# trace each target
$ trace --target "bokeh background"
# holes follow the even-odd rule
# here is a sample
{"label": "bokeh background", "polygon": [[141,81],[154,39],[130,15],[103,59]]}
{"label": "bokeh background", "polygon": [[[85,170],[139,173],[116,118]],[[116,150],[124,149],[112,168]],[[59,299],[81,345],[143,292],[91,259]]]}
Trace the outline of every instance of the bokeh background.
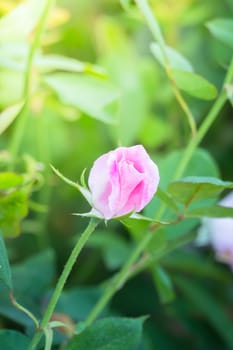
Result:
{"label": "bokeh background", "polygon": [[[23,136],[15,158],[16,169],[22,169],[26,154],[27,163],[38,170],[38,180],[31,197],[29,214],[20,226],[20,235],[6,240],[11,262],[13,266],[19,299],[33,309],[35,313],[41,313],[54,280],[61,270],[78,235],[86,224],[86,220],[70,214],[88,211],[88,206],[80,194],[56,178],[49,167],[49,162],[71,179],[78,180],[84,168],[88,171],[96,158],[103,153],[120,145],[128,146],[140,143],[144,145],[161,168],[161,177],[168,177],[172,174],[177,150],[185,148],[190,138],[190,131],[183,113],[174,97],[170,84],[163,70],[150,51],[151,34],[135,6],[127,13],[117,0],[59,0],[49,19],[40,50],[45,54],[57,54],[85,62],[85,72],[79,73],[62,69],[54,69],[38,64],[33,71],[31,100],[27,119],[23,129]],[[199,247],[192,241],[163,258],[157,265],[157,273],[164,274],[165,285],[157,285],[156,274],[146,271],[133,278],[114,297],[106,313],[131,317],[150,315],[144,326],[143,338],[140,350],[211,349],[233,349],[233,274],[228,266],[216,261],[213,250],[209,246]],[[152,0],[151,5],[160,24],[167,43],[185,56],[191,61],[196,72],[209,80],[220,90],[233,49],[213,37],[205,24],[216,18],[233,18],[233,0]],[[83,253],[68,282],[66,291],[58,307],[58,311],[75,322],[85,317],[99,294],[99,285],[122,265],[132,248],[131,234],[119,223],[109,223],[106,229],[102,225]],[[200,150],[188,171],[188,175],[213,175],[229,181],[233,179],[233,120],[232,105],[228,101],[200,146],[205,150]],[[27,47],[23,41],[18,44],[0,48],[0,109],[4,110],[8,106],[17,102],[22,94],[24,73],[20,68]],[[9,306],[2,307],[4,298],[2,291],[0,310],[0,326],[18,329],[30,328],[26,320]],[[0,137],[1,154],[0,161],[2,171],[11,160],[10,152],[17,122],[16,120]],[[183,94],[199,125],[209,111],[213,101],[204,102]],[[196,220],[173,228],[167,235],[188,234],[195,238],[200,223]],[[1,16],[11,10],[20,1],[2,0],[0,4]],[[105,98],[110,103],[99,112],[97,104]],[[152,203],[145,211],[153,216],[157,203]],[[109,125],[109,119],[117,114],[117,125]],[[12,59],[4,60],[5,51]]]}

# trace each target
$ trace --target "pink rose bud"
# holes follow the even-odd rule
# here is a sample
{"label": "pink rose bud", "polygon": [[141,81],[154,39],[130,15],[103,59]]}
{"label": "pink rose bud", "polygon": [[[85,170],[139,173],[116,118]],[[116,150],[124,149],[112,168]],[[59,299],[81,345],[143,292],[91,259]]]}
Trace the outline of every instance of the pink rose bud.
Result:
{"label": "pink rose bud", "polygon": [[89,175],[88,183],[91,194],[91,199],[94,209],[99,215],[107,220],[116,217],[123,216],[132,212],[139,212],[145,207],[155,194],[159,183],[159,172],[156,164],[151,159],[142,145],[138,145],[130,147],[120,147],[101,156],[95,161]]}
{"label": "pink rose bud", "polygon": [[[210,242],[214,249],[216,253],[217,258],[222,261],[228,263],[233,270],[233,218],[215,218],[213,219],[205,219],[205,224],[207,225],[210,235]],[[220,205],[229,207],[233,207],[233,192],[231,192],[222,200],[220,201]]]}

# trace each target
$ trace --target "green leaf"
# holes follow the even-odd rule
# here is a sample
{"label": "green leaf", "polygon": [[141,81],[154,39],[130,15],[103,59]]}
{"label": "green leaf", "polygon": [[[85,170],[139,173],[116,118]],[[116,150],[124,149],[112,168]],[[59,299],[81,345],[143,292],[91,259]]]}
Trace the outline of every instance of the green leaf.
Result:
{"label": "green leaf", "polygon": [[151,270],[154,282],[162,303],[168,303],[175,299],[175,294],[171,280],[169,276],[164,269],[159,266],[155,266],[151,268]]}
{"label": "green leaf", "polygon": [[208,177],[195,177],[190,176],[185,178],[178,181],[172,182],[168,187],[168,192],[177,200],[187,205],[195,201],[211,198],[217,197],[223,190],[229,188],[233,188],[233,183],[220,180],[216,178]]}
{"label": "green leaf", "polygon": [[136,220],[128,218],[124,218],[126,219],[121,220],[122,224],[126,226],[127,230],[133,235],[134,239],[139,240],[141,239],[143,235],[147,232],[148,228],[149,228],[150,222],[149,222],[145,220]]}
{"label": "green leaf", "polygon": [[[194,153],[185,171],[184,176],[206,176],[219,177],[219,171],[216,163],[212,156],[204,149],[197,149]],[[160,188],[167,191],[167,187],[169,183],[173,180],[174,173],[171,169],[176,169],[183,156],[184,150],[180,150],[169,153],[166,157],[158,158],[154,159],[158,165],[160,172],[164,176],[161,176],[160,183]],[[189,218],[175,225],[168,225],[164,228],[168,239],[177,237],[189,232],[199,223],[199,219],[195,218]],[[151,217],[156,216],[156,212],[160,209],[161,203],[157,195],[152,200],[147,206],[144,211],[146,215]],[[166,220],[170,218],[174,213],[168,206],[161,219]],[[201,205],[210,205],[213,203],[205,203]],[[179,205],[178,201],[176,204]]]}
{"label": "green leaf", "polygon": [[48,75],[43,78],[44,82],[52,89],[53,89],[62,103],[75,107],[94,118],[101,121],[112,124],[116,122],[117,102],[119,95],[115,88],[108,81],[92,76],[64,73],[56,73],[52,75]]}
{"label": "green leaf", "polygon": [[4,350],[15,350],[17,346],[17,350],[26,350],[29,345],[29,341],[30,339],[21,333],[17,332],[13,330],[0,330],[0,339],[1,349]]}
{"label": "green leaf", "polygon": [[[211,155],[203,149],[197,149],[194,153],[184,173],[184,177],[189,176],[206,176],[219,177],[219,171],[215,162]],[[174,174],[170,169],[176,169],[183,156],[183,150],[179,151],[175,151],[170,153],[166,156],[161,158],[156,157],[155,161],[158,165],[160,172],[164,176],[161,176],[159,188],[165,190],[170,182],[173,181]],[[155,196],[152,200],[146,207],[144,211],[147,216],[153,217],[159,208],[161,204],[159,200],[159,196]],[[173,228],[169,225],[169,229]],[[200,163],[202,165],[200,168]]]}
{"label": "green leaf", "polygon": [[89,74],[101,77],[106,77],[106,73],[105,73],[104,69],[99,66],[91,64],[92,63],[83,62],[76,59],[59,55],[55,55],[51,54],[50,55],[46,55],[36,56],[34,65],[38,67],[44,71],[48,72],[56,70],[60,70],[63,71],[80,73],[80,72]]}
{"label": "green leaf", "polygon": [[156,194],[160,200],[161,200],[169,207],[175,211],[178,211],[178,207],[177,207],[176,203],[170,194],[164,191],[159,187]]}
{"label": "green leaf", "polygon": [[22,219],[26,216],[28,209],[28,205],[29,185],[23,185],[23,177],[15,173],[8,172],[0,173],[0,229],[2,230],[3,236],[16,236],[20,231],[20,224]]}
{"label": "green leaf", "polygon": [[[142,216],[143,215],[138,214],[134,214],[129,217],[128,217],[121,220],[121,221],[127,228],[136,240],[140,240],[145,233],[153,227],[157,227],[157,228],[164,225],[169,225],[170,223],[169,222],[154,220],[150,218]],[[157,250],[157,246],[164,245],[164,235],[160,235],[160,230],[156,230],[153,239],[150,244],[148,248],[148,249]],[[162,240],[161,244],[159,243],[160,241],[157,236]],[[152,227],[149,226],[151,225]],[[152,243],[155,242],[154,244]]]}
{"label": "green leaf", "polygon": [[[39,68],[42,73],[47,73],[55,71],[62,71],[80,73],[84,73],[98,77],[102,78],[106,78],[106,74],[105,70],[101,67],[97,65],[86,62],[80,61],[74,58],[64,56],[56,54],[51,54],[43,55],[39,53],[41,52],[36,52],[33,63],[36,68]],[[27,60],[29,49],[29,45],[25,42],[8,42],[6,43],[0,43],[0,49],[1,53],[0,60],[0,67],[13,70],[19,71],[24,73],[25,69],[25,61]]]}
{"label": "green leaf", "polygon": [[190,283],[190,281],[184,278],[176,277],[175,280],[180,289],[195,306],[196,312],[197,310],[205,315],[209,322],[216,330],[229,346],[229,350],[233,348],[233,332],[228,331],[232,329],[232,321],[229,317],[226,309],[220,302],[212,293],[208,292],[200,285],[195,281],[195,283]]}
{"label": "green leaf", "polygon": [[77,350],[75,349],[84,350],[117,350],[121,349],[134,350],[138,347],[140,342],[142,331],[142,325],[145,319],[144,317],[135,319],[129,318],[107,318],[96,321],[93,325],[87,328],[77,336],[73,337],[64,350]]}
{"label": "green leaf", "polygon": [[3,196],[4,192],[4,190],[8,190],[19,186],[23,183],[23,178],[22,176],[12,172],[4,172],[0,173],[0,192]]}
{"label": "green leaf", "polygon": [[[193,72],[193,68],[190,62],[183,56],[177,51],[171,47],[167,46],[166,47],[166,53],[169,63],[170,68],[172,69],[190,72]],[[164,57],[160,47],[157,43],[152,43],[150,46],[152,53],[158,61],[162,66],[165,66]]]}
{"label": "green leaf", "polygon": [[217,97],[217,91],[214,85],[208,82],[207,80],[200,76],[194,73],[180,70],[173,69],[172,71],[172,75],[178,87],[179,88],[194,97],[205,100],[211,100]]}
{"label": "green leaf", "polygon": [[0,280],[4,282],[11,291],[13,288],[11,271],[9,262],[8,257],[7,251],[5,245],[1,232],[0,233]]}
{"label": "green leaf", "polygon": [[0,211],[1,215],[0,218],[0,228],[4,236],[8,236],[10,237],[18,235],[20,232],[20,224],[22,219],[27,215],[28,209],[28,189],[25,187],[21,189],[13,192],[1,198],[0,199]]}
{"label": "green leaf", "polygon": [[136,213],[133,213],[128,217],[122,220],[122,222],[130,224],[133,221],[131,220],[135,220],[143,222],[148,224],[151,223],[157,225],[155,224],[162,225],[168,225],[172,222],[156,220],[152,218]]}
{"label": "green leaf", "polygon": [[228,46],[233,49],[233,34],[232,36],[233,30],[233,19],[231,18],[227,19],[215,19],[211,21],[207,22],[206,26],[214,37],[220,40],[220,41]]}
{"label": "green leaf", "polygon": [[15,119],[22,109],[24,102],[20,102],[7,108],[2,112],[0,114],[0,135],[6,130]]}
{"label": "green leaf", "polygon": [[191,210],[186,213],[186,216],[191,217],[204,217],[223,218],[233,218],[233,209],[232,207],[228,207],[216,205],[214,206],[209,206],[197,208]]}
{"label": "green leaf", "polygon": [[46,0],[27,0],[18,6],[5,16],[0,19],[0,41],[5,41],[16,40],[21,39],[28,36],[32,32],[41,16],[43,10],[46,4]]}

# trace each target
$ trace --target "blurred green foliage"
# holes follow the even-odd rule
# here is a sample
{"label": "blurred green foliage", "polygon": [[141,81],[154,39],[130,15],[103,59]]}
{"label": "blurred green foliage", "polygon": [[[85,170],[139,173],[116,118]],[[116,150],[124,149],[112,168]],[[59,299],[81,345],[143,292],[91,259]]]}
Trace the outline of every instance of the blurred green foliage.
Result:
{"label": "blurred green foliage", "polygon": [[[99,0],[59,0],[48,21],[47,29],[42,35],[40,48],[36,50],[30,75],[29,101],[25,104],[25,73],[33,28],[44,2],[33,1],[29,13],[30,21],[22,16],[20,21],[13,21],[18,31],[17,37],[5,31],[0,21],[0,168],[0,228],[6,240],[15,294],[18,300],[40,318],[43,313],[56,277],[60,273],[73,245],[86,223],[85,219],[70,215],[75,212],[85,212],[90,209],[79,192],[63,183],[51,172],[50,163],[74,181],[79,180],[84,168],[89,170],[94,160],[103,153],[120,145],[128,146],[142,143],[159,166],[161,177],[161,189],[166,191],[190,137],[190,129],[183,112],[175,99],[172,88],[163,68],[163,63],[158,47],[149,45],[155,41],[133,1]],[[121,348],[115,343],[109,349],[128,350],[137,347],[141,350],[171,350],[186,348],[197,350],[212,349],[233,349],[233,279],[229,268],[215,261],[213,252],[208,248],[198,248],[190,241],[196,236],[200,219],[194,217],[159,230],[145,254],[152,254],[151,264],[146,270],[135,276],[118,292],[102,315],[134,317],[150,315],[148,319],[138,318],[118,325],[113,317],[107,327],[110,335],[115,332],[121,337],[126,336],[122,329],[127,322],[129,335],[128,347]],[[233,0],[152,0],[151,5],[161,26],[167,45],[175,49],[175,53],[168,48],[168,55],[174,62],[175,80],[198,124],[206,117],[218,89],[219,94],[232,55],[233,39]],[[121,267],[148,226],[143,222],[127,228],[116,222],[109,222],[107,229],[102,225],[90,240],[74,269],[53,318],[59,320],[67,317],[72,326],[83,321],[103,291],[105,281]],[[183,176],[209,176],[228,181],[233,180],[233,133],[232,106],[228,101],[200,146],[194,154]],[[23,350],[28,342],[27,338],[4,328],[24,330],[28,337],[32,335],[33,323],[11,305],[5,286],[0,284],[0,328],[1,346],[8,340],[3,350],[10,350],[14,341]],[[144,214],[159,219],[174,220],[176,210],[168,205],[161,213],[161,197],[157,196],[146,208]],[[192,183],[177,182],[169,186],[171,196],[178,190],[178,198],[193,189]],[[21,1],[3,0],[0,5],[0,12],[3,17]],[[0,278],[8,280],[8,261],[5,255],[5,247],[0,244],[0,264],[6,269]],[[56,331],[54,350],[67,340],[69,333]],[[214,183],[215,196],[222,190],[233,186],[226,183]],[[87,334],[76,343],[82,349],[92,349],[85,344]],[[197,74],[193,85],[186,87],[193,70]],[[75,340],[71,340],[66,349],[76,349]],[[99,333],[97,322],[89,337]],[[180,64],[187,67],[185,73],[179,74]],[[139,333],[143,323],[144,330],[140,346]],[[201,203],[206,206],[214,204],[211,200]],[[21,37],[20,27],[25,31]],[[194,205],[191,210],[198,210]],[[24,122],[22,116],[26,112]]]}

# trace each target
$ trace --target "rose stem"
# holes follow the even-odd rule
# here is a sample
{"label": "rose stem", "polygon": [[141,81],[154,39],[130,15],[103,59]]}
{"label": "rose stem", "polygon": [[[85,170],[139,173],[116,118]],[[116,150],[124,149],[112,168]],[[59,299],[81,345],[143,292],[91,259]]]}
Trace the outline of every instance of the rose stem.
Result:
{"label": "rose stem", "polygon": [[74,265],[82,249],[92,233],[95,229],[99,222],[95,219],[92,218],[89,223],[87,227],[80,237],[77,243],[73,249],[68,259],[60,276],[49,304],[42,319],[40,323],[40,328],[38,332],[36,332],[29,346],[28,350],[35,350],[42,336],[42,332],[49,322],[53,313],[59,298],[61,294],[68,277],[69,276]]}

